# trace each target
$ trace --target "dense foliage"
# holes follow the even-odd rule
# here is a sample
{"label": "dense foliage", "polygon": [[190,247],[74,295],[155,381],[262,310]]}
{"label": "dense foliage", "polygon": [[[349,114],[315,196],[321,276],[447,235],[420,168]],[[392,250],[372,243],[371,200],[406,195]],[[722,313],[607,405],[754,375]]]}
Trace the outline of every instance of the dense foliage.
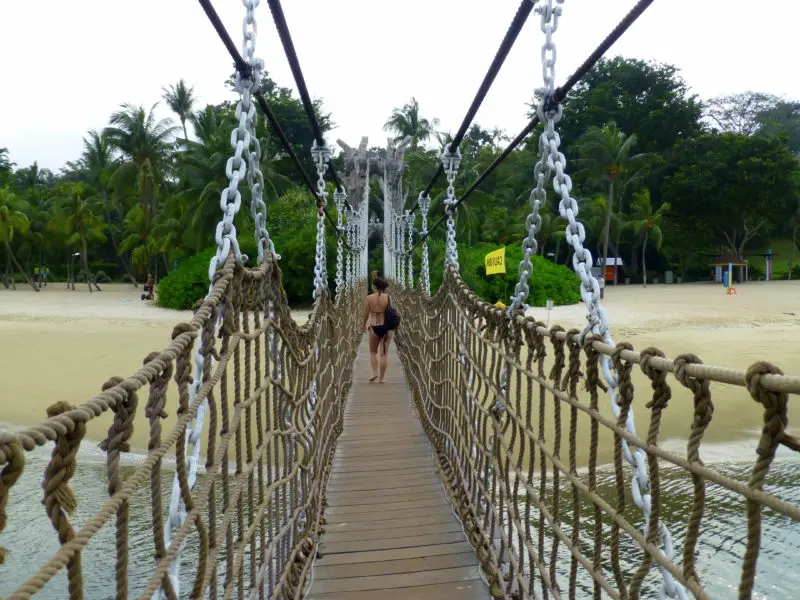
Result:
{"label": "dense foliage", "polygon": [[[795,261],[800,210],[800,103],[761,93],[746,92],[702,101],[692,94],[674,66],[618,57],[600,61],[569,95],[559,129],[587,237],[585,243],[595,257],[621,257],[625,262],[623,277],[639,282],[671,268],[687,279],[708,277],[708,253],[743,254],[781,248],[774,274],[786,277]],[[191,87],[182,82],[164,88],[164,99],[177,118],[157,120],[151,108],[122,104],[104,130],[87,132],[82,155],[55,174],[35,164],[19,168],[8,149],[0,148],[0,241],[5,285],[29,280],[37,266],[48,266],[51,279],[88,282],[129,279],[142,281],[151,273],[159,280],[158,301],[164,306],[187,309],[206,291],[206,265],[213,248],[221,192],[227,184],[225,167],[230,154],[230,132],[236,121],[232,103],[200,106]],[[507,301],[515,282],[538,149],[538,131],[504,161],[458,209],[457,226],[463,277],[484,299]],[[264,119],[258,125],[270,233],[279,252],[286,290],[293,304],[309,304],[316,229],[315,205]],[[452,139],[413,97],[388,114],[385,127],[400,139],[410,135],[412,143],[406,157],[407,204],[411,205],[436,170],[441,147]],[[576,278],[567,272],[572,260],[551,186],[543,209],[531,302],[536,304],[578,302]],[[266,77],[262,89],[293,146],[311,173],[310,149],[313,141],[302,106],[290,91]],[[463,159],[456,183],[457,194],[471,184],[500,153],[510,137],[504,132],[472,125],[460,147]],[[248,192],[242,184],[243,204],[235,223],[246,253],[254,254]],[[482,270],[484,254],[507,245],[507,276],[486,277]],[[431,269],[434,289],[441,278],[443,227],[431,233]],[[370,182],[370,217],[382,221],[383,198],[377,181]],[[431,225],[443,214],[444,181],[432,188]],[[381,268],[380,234],[370,236],[372,268]],[[319,101],[316,107],[323,133],[332,127],[331,117]],[[335,238],[328,229],[329,276],[334,270]]]}

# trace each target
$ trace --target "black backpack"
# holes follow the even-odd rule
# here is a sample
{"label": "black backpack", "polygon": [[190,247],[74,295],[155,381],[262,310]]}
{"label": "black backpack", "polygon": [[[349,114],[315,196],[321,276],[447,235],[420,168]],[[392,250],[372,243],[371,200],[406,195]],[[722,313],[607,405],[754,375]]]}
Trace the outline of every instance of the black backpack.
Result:
{"label": "black backpack", "polygon": [[395,330],[399,326],[401,319],[400,315],[397,311],[391,304],[391,299],[389,299],[389,303],[385,311],[384,316],[384,325],[388,331]]}

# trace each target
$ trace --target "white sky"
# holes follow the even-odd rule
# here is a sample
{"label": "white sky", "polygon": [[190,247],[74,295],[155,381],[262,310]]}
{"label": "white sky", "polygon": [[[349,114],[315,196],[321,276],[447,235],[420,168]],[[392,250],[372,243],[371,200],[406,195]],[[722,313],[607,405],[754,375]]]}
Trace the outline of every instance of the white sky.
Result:
{"label": "white sky", "polygon": [[[232,70],[232,62],[196,0],[0,0],[0,147],[8,147],[13,161],[24,167],[38,159],[40,166],[56,170],[79,156],[86,130],[105,127],[109,115],[123,102],[150,106],[161,98],[161,87],[186,78],[205,105],[234,97],[222,84]],[[424,117],[440,117],[442,130],[455,132],[519,4],[519,0],[283,0],[284,9],[312,97],[321,97],[339,127],[328,135],[332,143],[339,137],[356,146],[363,134],[369,136],[371,145],[385,145],[383,126],[392,109],[417,96]],[[800,6],[795,0],[772,0],[759,9],[751,0],[658,0],[608,53],[672,63],[679,67],[694,92],[705,98],[752,89],[800,100],[800,79],[796,74],[796,40]],[[486,128],[498,126],[514,136],[525,124],[525,105],[541,82],[539,18],[532,14],[476,120]],[[636,0],[567,0],[556,39],[558,48],[557,83],[561,84],[634,4]],[[265,0],[258,9],[259,34],[257,52],[278,84],[295,87]],[[235,41],[240,44],[243,6],[240,0],[215,0],[215,6]],[[171,116],[162,103],[159,116]]]}

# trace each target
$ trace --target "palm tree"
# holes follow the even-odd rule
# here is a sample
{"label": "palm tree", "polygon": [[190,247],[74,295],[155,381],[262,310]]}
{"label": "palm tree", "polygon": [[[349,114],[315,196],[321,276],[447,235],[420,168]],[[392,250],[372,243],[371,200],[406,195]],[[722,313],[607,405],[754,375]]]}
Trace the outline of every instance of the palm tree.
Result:
{"label": "palm tree", "polygon": [[172,111],[177,114],[181,123],[184,134],[184,141],[188,141],[188,135],[186,125],[186,121],[191,118],[196,99],[193,87],[188,87],[182,78],[176,85],[170,85],[169,88],[162,88],[164,99]]}
{"label": "palm tree", "polygon": [[127,186],[137,189],[146,232],[148,231],[157,211],[158,188],[165,183],[167,171],[171,160],[169,139],[173,137],[178,129],[170,119],[156,120],[154,114],[155,104],[148,113],[143,107],[124,104],[121,111],[112,114],[110,121],[111,125],[104,132],[110,145],[122,154],[122,160],[113,175],[113,179],[120,188]]}
{"label": "palm tree", "polygon": [[12,287],[16,289],[11,268],[12,262],[18,271],[22,273],[26,280],[37,293],[39,289],[16,259],[11,246],[15,233],[25,234],[29,227],[29,220],[23,211],[24,207],[18,198],[6,187],[0,188],[0,236],[4,245],[6,256],[6,269],[4,281],[4,286],[8,289],[10,281]]}
{"label": "palm tree", "polygon": [[9,153],[8,148],[0,147],[0,184],[2,184],[10,178],[14,165],[11,161],[9,157]]}
{"label": "palm tree", "polygon": [[538,239],[540,247],[540,255],[544,256],[546,246],[550,241],[556,241],[556,248],[553,262],[558,262],[558,257],[560,250],[560,242],[566,238],[566,227],[568,222],[557,214],[547,212],[541,215],[542,222],[538,235]]}
{"label": "palm tree", "polygon": [[647,275],[645,258],[648,241],[657,249],[660,249],[663,238],[662,224],[664,216],[671,208],[670,204],[665,202],[653,213],[649,189],[644,189],[634,196],[633,207],[633,219],[629,224],[636,234],[642,238],[642,262],[643,286],[646,287]]}
{"label": "palm tree", "polygon": [[89,181],[99,192],[103,200],[105,221],[112,246],[124,270],[135,287],[136,280],[126,253],[120,253],[115,222],[119,224],[122,220],[117,203],[113,199],[111,188],[112,177],[119,165],[114,156],[114,149],[111,145],[106,132],[98,132],[91,129],[83,140],[84,148],[77,166],[86,172]]}
{"label": "palm tree", "polygon": [[431,121],[420,116],[419,102],[412,96],[412,100],[401,108],[394,108],[391,116],[384,125],[384,129],[395,133],[395,141],[401,140],[408,136],[412,137],[411,151],[415,151],[419,148],[419,144],[428,140],[434,133],[434,129],[438,122],[437,118]]}
{"label": "palm tree", "polygon": [[107,225],[102,218],[94,214],[94,208],[90,194],[90,188],[82,183],[70,183],[64,185],[59,212],[64,231],[67,236],[66,243],[71,247],[80,247],[83,270],[91,294],[93,285],[100,292],[101,291],[89,267],[89,242],[106,242],[105,232]]}
{"label": "palm tree", "polygon": [[608,250],[612,216],[616,194],[620,194],[626,186],[638,179],[640,170],[648,156],[644,154],[632,155],[632,151],[637,141],[636,135],[625,135],[613,121],[600,128],[596,126],[589,129],[582,137],[578,146],[578,153],[582,158],[579,162],[585,172],[604,181],[608,187],[608,198],[605,221],[602,264],[604,270],[608,257]]}

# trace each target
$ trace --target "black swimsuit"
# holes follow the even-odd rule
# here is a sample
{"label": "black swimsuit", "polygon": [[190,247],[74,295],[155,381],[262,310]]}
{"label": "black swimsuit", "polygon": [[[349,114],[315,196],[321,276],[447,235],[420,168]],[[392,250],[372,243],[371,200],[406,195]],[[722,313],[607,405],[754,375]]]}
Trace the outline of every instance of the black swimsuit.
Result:
{"label": "black swimsuit", "polygon": [[[389,331],[384,324],[380,325],[371,326],[372,330],[379,339],[381,339],[386,336]],[[374,314],[382,314],[380,313],[371,313]],[[377,295],[380,296],[380,293]],[[384,313],[385,315],[385,310]]]}

